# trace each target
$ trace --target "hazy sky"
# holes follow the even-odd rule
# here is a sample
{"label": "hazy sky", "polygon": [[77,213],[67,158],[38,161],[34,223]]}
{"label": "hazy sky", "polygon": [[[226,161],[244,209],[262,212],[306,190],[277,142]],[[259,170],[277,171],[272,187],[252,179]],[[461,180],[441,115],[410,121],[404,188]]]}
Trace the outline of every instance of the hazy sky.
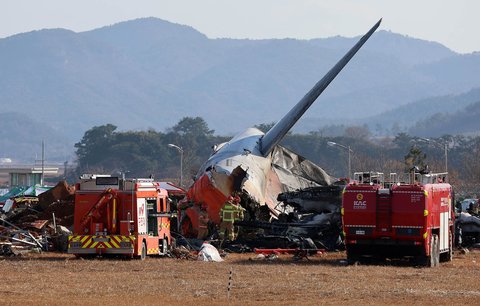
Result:
{"label": "hazy sky", "polygon": [[222,37],[237,38],[312,38],[338,35],[347,36],[354,36],[362,34],[382,16],[383,20],[381,28],[414,37],[440,42],[455,51],[465,53],[480,51],[480,0],[240,0],[233,1],[225,0],[85,0],[0,0],[0,37],[6,37],[17,33],[46,28],[66,28],[79,32],[131,19],[153,16],[177,23],[189,25],[212,38]]}

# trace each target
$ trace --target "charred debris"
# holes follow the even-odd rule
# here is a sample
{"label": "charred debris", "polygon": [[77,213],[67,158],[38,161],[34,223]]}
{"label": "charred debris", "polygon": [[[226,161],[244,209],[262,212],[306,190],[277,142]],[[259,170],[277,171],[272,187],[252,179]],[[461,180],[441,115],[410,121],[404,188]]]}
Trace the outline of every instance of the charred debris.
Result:
{"label": "charred debris", "polygon": [[62,181],[52,188],[46,188],[39,193],[26,194],[25,190],[21,190],[16,194],[7,195],[0,208],[0,255],[7,256],[11,256],[20,255],[26,252],[57,251],[65,251],[67,247],[68,237],[71,233],[68,228],[73,224],[74,192],[74,188]]}
{"label": "charred debris", "polygon": [[342,229],[341,216],[341,199],[342,191],[346,184],[346,180],[340,180],[331,185],[310,187],[288,192],[280,193],[277,198],[279,202],[277,209],[281,211],[276,218],[272,217],[266,209],[261,210],[264,206],[259,207],[261,214],[256,213],[258,218],[236,222],[243,234],[238,240],[252,248],[292,248],[337,250],[343,248],[341,233]]}

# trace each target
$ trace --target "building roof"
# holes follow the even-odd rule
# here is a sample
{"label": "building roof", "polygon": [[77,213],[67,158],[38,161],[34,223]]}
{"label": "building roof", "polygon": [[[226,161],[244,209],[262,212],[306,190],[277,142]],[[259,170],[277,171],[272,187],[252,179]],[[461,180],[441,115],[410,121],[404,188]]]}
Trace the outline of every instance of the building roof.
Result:
{"label": "building roof", "polygon": [[[0,173],[12,173],[29,174],[42,173],[42,167],[40,166],[16,165],[0,165]],[[44,167],[43,170],[44,174],[58,174],[59,168],[57,167]]]}

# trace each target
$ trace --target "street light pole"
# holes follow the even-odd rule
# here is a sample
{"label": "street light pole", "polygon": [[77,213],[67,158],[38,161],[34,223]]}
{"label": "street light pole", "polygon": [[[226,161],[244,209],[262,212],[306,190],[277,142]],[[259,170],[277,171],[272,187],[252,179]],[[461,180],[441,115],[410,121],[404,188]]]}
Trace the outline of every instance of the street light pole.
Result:
{"label": "street light pole", "polygon": [[347,176],[349,180],[351,177],[351,153],[353,153],[353,152],[350,147],[351,146],[346,146],[341,144],[335,143],[337,142],[328,141],[327,144],[329,146],[334,146],[339,147],[345,150],[347,150],[348,154],[348,172]]}
{"label": "street light pole", "polygon": [[351,177],[351,150],[349,145],[348,147],[348,179],[352,178]]}
{"label": "street light pole", "polygon": [[174,144],[168,144],[168,146],[174,148],[180,152],[180,178],[179,184],[183,189],[183,152],[184,152],[182,147],[178,146]]}

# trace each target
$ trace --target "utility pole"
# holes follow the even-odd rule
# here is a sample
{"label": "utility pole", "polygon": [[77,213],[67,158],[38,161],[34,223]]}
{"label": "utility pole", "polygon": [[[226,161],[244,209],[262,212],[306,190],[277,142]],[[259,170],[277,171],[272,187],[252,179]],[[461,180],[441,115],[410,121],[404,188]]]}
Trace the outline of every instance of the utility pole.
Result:
{"label": "utility pole", "polygon": [[67,178],[67,173],[68,161],[67,159],[64,163],[64,180],[68,179]]}
{"label": "utility pole", "polygon": [[44,184],[44,172],[45,166],[44,168],[45,154],[45,147],[44,140],[42,140],[42,152],[41,169],[41,176],[40,185],[43,186]]}

